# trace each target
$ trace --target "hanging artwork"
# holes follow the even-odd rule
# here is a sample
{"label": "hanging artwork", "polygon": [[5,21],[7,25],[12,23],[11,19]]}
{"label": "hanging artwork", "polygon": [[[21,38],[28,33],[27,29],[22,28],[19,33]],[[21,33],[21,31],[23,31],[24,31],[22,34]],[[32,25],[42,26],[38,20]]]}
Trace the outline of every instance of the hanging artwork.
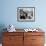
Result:
{"label": "hanging artwork", "polygon": [[35,7],[18,7],[17,10],[17,20],[21,22],[34,22],[35,20]]}

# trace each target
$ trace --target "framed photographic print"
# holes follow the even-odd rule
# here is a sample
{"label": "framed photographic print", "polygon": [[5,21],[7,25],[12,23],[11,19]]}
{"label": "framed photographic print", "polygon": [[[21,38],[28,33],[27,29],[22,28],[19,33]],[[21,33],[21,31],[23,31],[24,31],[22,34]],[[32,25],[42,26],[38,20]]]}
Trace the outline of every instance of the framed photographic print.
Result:
{"label": "framed photographic print", "polygon": [[35,20],[35,7],[18,7],[17,10],[17,20],[21,22],[34,22]]}

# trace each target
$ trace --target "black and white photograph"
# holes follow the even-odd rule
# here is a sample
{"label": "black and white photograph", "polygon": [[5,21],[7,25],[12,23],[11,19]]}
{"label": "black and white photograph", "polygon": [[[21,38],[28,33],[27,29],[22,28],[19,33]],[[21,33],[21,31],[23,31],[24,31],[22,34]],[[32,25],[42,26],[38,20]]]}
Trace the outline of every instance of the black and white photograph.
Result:
{"label": "black and white photograph", "polygon": [[26,22],[30,21],[28,22],[35,21],[35,7],[18,7],[17,10],[17,20],[22,22],[26,21],[24,22],[28,21]]}

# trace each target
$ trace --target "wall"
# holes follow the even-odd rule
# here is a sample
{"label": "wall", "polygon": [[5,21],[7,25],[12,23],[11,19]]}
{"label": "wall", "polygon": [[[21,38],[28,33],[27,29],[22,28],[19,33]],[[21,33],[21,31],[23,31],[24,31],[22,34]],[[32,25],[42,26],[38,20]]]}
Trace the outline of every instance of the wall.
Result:
{"label": "wall", "polygon": [[[46,5],[46,0],[19,0],[21,1],[17,0],[0,0],[0,9],[1,7],[0,12],[1,12],[0,17],[0,25],[4,26],[2,27],[9,25],[9,24],[13,24],[16,28],[23,28],[21,29],[25,28],[29,28],[34,27],[32,28],[36,27],[34,28],[39,27],[46,28],[46,20],[45,22],[46,18],[46,7],[45,3]],[[17,7],[24,7],[22,6],[31,7],[35,7],[35,22],[18,22],[17,19]]]}
{"label": "wall", "polygon": [[[0,13],[1,11],[0,16],[0,26],[1,24],[3,28],[5,25],[5,27],[10,24],[12,24],[17,28],[23,28],[21,29],[26,28],[28,28],[31,27],[29,28],[34,27],[32,28],[36,27],[34,28],[39,27],[46,28],[46,20],[45,22],[46,18],[46,7],[45,3],[46,5],[46,0],[19,0],[21,1],[17,0],[0,0]],[[24,6],[29,7],[27,6],[31,7],[35,7],[35,22],[18,22],[17,19],[17,7],[23,7]]]}

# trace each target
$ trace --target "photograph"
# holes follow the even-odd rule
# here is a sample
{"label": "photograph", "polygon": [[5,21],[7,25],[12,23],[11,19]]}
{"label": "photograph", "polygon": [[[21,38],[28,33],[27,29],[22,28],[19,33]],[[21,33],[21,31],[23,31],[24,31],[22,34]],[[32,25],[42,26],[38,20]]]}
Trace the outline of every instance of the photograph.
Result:
{"label": "photograph", "polygon": [[17,10],[17,20],[20,21],[24,21],[22,22],[26,21],[24,22],[28,21],[26,22],[30,21],[28,22],[35,21],[35,7],[18,7]]}

